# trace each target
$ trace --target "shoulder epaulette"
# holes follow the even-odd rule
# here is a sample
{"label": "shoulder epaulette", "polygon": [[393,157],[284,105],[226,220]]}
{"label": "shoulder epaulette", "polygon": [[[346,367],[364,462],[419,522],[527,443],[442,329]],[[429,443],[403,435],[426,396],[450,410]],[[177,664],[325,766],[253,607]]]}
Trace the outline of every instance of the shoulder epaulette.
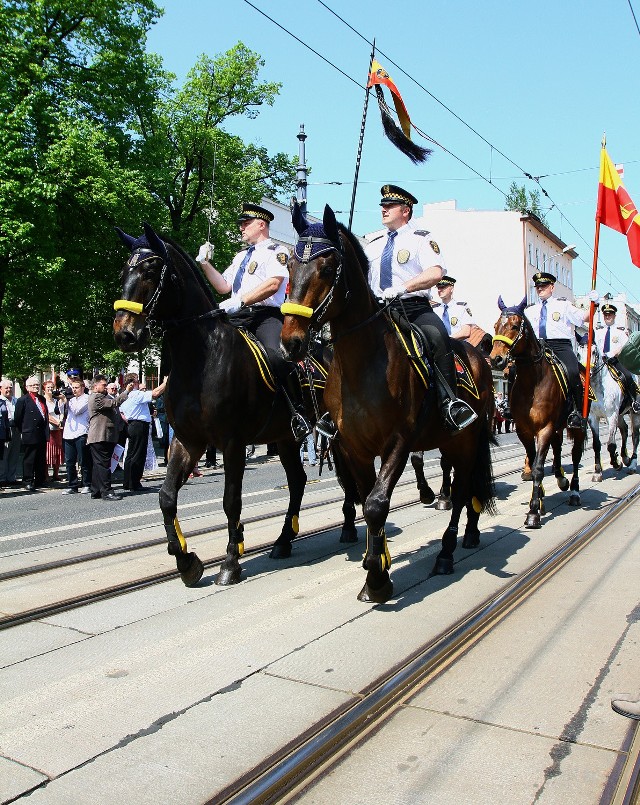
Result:
{"label": "shoulder epaulette", "polygon": [[431,301],[431,304],[432,308],[436,308],[443,305],[442,304],[441,302],[435,302]]}
{"label": "shoulder epaulette", "polygon": [[372,239],[369,243],[372,243],[384,237],[384,234],[382,234]]}
{"label": "shoulder epaulette", "polygon": [[598,325],[597,325],[595,329],[604,329],[604,325],[600,324]]}
{"label": "shoulder epaulette", "polygon": [[626,329],[624,326],[617,326],[616,329],[623,331]]}
{"label": "shoulder epaulette", "polygon": [[467,302],[463,301],[455,301],[455,304],[463,306],[466,306],[467,304]]}
{"label": "shoulder epaulette", "polygon": [[414,234],[421,236],[426,236],[430,234],[431,233],[427,230],[414,230]]}
{"label": "shoulder epaulette", "polygon": [[269,250],[275,250],[279,248],[280,248],[280,244],[274,242],[270,245],[268,247]]}
{"label": "shoulder epaulette", "polygon": [[567,298],[565,297],[556,297],[557,301],[567,301]]}

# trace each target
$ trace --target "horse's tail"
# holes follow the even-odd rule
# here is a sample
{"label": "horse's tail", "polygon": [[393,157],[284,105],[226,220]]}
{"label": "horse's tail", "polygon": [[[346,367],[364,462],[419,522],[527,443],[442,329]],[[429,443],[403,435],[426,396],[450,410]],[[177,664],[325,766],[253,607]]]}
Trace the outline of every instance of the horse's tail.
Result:
{"label": "horse's tail", "polygon": [[496,446],[498,443],[488,422],[482,418],[478,436],[476,456],[471,476],[471,488],[472,496],[478,500],[482,506],[482,512],[493,516],[497,514],[495,485],[493,473],[491,450],[491,445]]}

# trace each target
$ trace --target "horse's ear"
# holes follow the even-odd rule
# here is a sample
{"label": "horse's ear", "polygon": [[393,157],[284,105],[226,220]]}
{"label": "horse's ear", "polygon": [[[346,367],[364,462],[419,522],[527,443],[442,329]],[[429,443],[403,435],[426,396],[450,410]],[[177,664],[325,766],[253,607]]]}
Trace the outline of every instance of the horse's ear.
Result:
{"label": "horse's ear", "polygon": [[506,306],[503,300],[501,295],[499,295],[497,302],[500,311],[504,311],[506,308]]}
{"label": "horse's ear", "polygon": [[292,224],[299,237],[310,225],[305,216],[300,205],[297,200],[293,199],[292,204]]}
{"label": "horse's ear", "polygon": [[145,222],[143,226],[146,237],[150,247],[155,253],[166,261],[168,261],[168,255],[165,244],[150,225]]}
{"label": "horse's ear", "polygon": [[323,217],[323,227],[327,238],[336,244],[340,249],[341,245],[340,236],[337,223],[334,212],[329,205],[325,205]]}
{"label": "horse's ear", "polygon": [[121,240],[124,244],[130,251],[133,250],[133,245],[136,239],[132,236],[129,235],[122,230],[118,227],[114,227],[116,232]]}
{"label": "horse's ear", "polygon": [[527,297],[525,296],[522,300],[518,306],[518,310],[522,311],[523,314],[527,304]]}

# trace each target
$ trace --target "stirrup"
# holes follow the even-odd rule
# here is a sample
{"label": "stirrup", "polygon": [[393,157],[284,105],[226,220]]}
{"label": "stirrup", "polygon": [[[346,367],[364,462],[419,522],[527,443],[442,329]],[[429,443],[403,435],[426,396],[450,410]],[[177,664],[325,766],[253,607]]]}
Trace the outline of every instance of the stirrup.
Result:
{"label": "stirrup", "polygon": [[313,432],[309,424],[303,415],[297,412],[295,412],[292,417],[291,422],[291,427],[294,438],[296,442],[301,442]]}
{"label": "stirrup", "polygon": [[454,430],[458,432],[462,430],[475,421],[478,417],[477,413],[463,400],[457,398],[444,403],[444,415],[446,423]]}
{"label": "stirrup", "polygon": [[337,429],[335,423],[332,421],[329,413],[325,412],[317,421],[315,427],[318,433],[326,438],[330,441],[337,435]]}
{"label": "stirrup", "polygon": [[631,409],[634,414],[640,414],[640,402],[636,399],[632,401]]}
{"label": "stirrup", "polygon": [[580,415],[575,409],[568,413],[567,420],[567,429],[586,429],[587,420]]}

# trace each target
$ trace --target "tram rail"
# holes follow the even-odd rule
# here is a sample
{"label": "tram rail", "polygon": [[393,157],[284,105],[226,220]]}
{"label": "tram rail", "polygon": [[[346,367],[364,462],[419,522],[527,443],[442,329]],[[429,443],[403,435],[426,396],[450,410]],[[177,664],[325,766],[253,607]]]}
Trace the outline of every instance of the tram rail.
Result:
{"label": "tram rail", "polygon": [[[639,482],[621,498],[533,565],[499,593],[491,597],[458,620],[443,632],[405,658],[372,683],[355,704],[319,722],[304,733],[295,746],[289,745],[264,760],[260,765],[231,783],[207,801],[207,805],[265,805],[294,802],[303,791],[309,788],[351,751],[389,720],[404,703],[437,676],[443,673],[593,541],[618,517],[639,498],[640,486]],[[634,739],[633,748],[614,785],[615,793],[611,803],[633,805],[640,800],[640,727]]]}

